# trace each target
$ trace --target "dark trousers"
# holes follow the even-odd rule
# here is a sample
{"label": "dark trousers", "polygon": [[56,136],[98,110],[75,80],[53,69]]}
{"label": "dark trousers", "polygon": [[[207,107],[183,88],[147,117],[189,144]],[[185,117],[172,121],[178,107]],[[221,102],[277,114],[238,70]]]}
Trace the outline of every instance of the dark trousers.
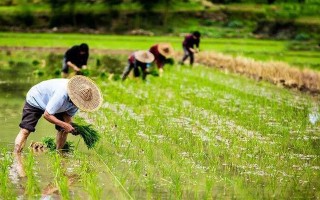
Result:
{"label": "dark trousers", "polygon": [[131,71],[132,69],[134,73],[134,77],[139,77],[140,75],[140,73],[139,66],[142,72],[142,79],[145,80],[147,75],[147,73],[146,66],[142,66],[140,65],[135,67],[135,65],[129,62],[128,61],[128,65],[126,66],[124,71],[122,75],[122,80],[125,80]]}
{"label": "dark trousers", "polygon": [[[37,124],[39,120],[42,116],[44,112],[44,110],[31,106],[29,103],[25,102],[25,104],[23,108],[22,117],[21,123],[19,124],[20,128],[22,128],[26,129],[31,132],[35,132],[35,129]],[[62,121],[64,121],[64,117],[63,117],[66,113],[64,112],[62,113],[58,113],[54,114],[55,117]],[[61,131],[62,129],[62,127],[55,125],[56,130]]]}
{"label": "dark trousers", "polygon": [[190,65],[193,65],[194,61],[194,53],[189,50],[189,49],[184,46],[183,45],[184,55],[181,62],[183,63],[189,56],[190,58]]}

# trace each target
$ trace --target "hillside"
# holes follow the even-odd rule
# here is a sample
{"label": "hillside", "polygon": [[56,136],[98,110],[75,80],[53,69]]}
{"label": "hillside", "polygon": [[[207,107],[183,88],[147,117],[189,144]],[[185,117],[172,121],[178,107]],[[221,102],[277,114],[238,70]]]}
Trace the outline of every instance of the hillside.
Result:
{"label": "hillside", "polygon": [[85,1],[71,4],[67,3],[57,7],[53,7],[49,4],[39,0],[37,3],[14,3],[10,5],[0,4],[0,31],[19,31],[42,32],[77,32],[101,34],[105,33],[158,35],[167,34],[174,34],[176,35],[198,29],[207,37],[229,37],[246,38],[251,37],[283,39],[308,40],[319,40],[320,26],[320,17],[318,13],[320,6],[316,1],[305,1],[304,3],[290,2],[285,3],[281,1],[272,4],[260,3],[255,4],[250,2],[225,4],[216,4],[206,1],[185,1],[173,0],[168,4],[160,3],[150,8],[144,8],[140,3],[129,1],[124,1],[120,4],[111,5],[97,1],[89,3]]}

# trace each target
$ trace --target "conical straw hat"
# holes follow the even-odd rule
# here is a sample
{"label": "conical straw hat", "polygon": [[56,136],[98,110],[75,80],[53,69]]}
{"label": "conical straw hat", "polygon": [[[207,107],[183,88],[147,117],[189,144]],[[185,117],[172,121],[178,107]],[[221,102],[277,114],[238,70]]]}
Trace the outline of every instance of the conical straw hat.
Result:
{"label": "conical straw hat", "polygon": [[151,52],[147,51],[141,50],[140,51],[136,51],[134,54],[135,58],[139,61],[143,63],[149,63],[153,62],[154,58],[154,56]]}
{"label": "conical straw hat", "polygon": [[174,51],[172,45],[168,43],[161,43],[159,44],[158,45],[158,49],[159,53],[165,57],[166,58],[171,57],[173,55]]}
{"label": "conical straw hat", "polygon": [[81,110],[90,112],[90,111],[98,110],[102,103],[102,96],[100,90],[94,82],[90,79],[84,76],[78,75],[76,75],[71,78],[68,83],[67,90],[69,96],[72,102]]}

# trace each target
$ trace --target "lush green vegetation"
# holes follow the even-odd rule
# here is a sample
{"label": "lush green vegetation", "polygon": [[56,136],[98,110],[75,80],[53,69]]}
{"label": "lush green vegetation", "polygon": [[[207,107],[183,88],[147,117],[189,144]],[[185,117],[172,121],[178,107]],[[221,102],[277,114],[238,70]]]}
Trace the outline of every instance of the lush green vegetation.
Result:
{"label": "lush green vegetation", "polygon": [[[318,149],[320,142],[319,123],[313,124],[309,121],[309,115],[317,113],[318,103],[308,96],[274,86],[264,82],[258,82],[205,67],[166,66],[165,74],[162,78],[149,76],[147,82],[143,82],[139,79],[128,79],[124,82],[116,81],[93,77],[104,94],[104,104],[98,112],[80,114],[84,119],[93,123],[102,138],[96,147],[90,151],[83,149],[65,158],[54,156],[48,167],[54,169],[47,172],[46,176],[54,177],[54,184],[62,198],[73,198],[89,196],[98,197],[106,195],[111,198],[137,199],[146,198],[186,199],[236,198],[257,199],[268,198],[285,199],[293,197],[302,199],[319,197],[319,183],[320,157]],[[39,165],[35,168],[27,165],[31,170],[43,170],[44,165]],[[37,163],[32,160],[33,154],[28,153],[27,161]],[[36,176],[40,181],[44,178],[44,185],[47,177]],[[36,171],[31,171],[31,182]],[[70,181],[75,174],[81,175]],[[4,187],[3,194],[10,188]],[[33,193],[25,193],[31,198]],[[5,161],[0,165],[7,165]],[[17,193],[10,193],[13,197]],[[83,183],[80,187],[77,183]]]}
{"label": "lush green vegetation", "polygon": [[[130,36],[108,35],[96,35],[74,34],[37,34],[15,33],[0,33],[0,46],[31,47],[46,47],[45,52],[55,52],[61,56],[62,56],[65,50],[71,46],[77,44],[84,42],[88,43],[91,49],[100,50],[128,50],[132,51],[140,49],[149,49],[153,44],[161,42],[171,42],[177,52],[182,51],[181,42],[182,44],[183,37],[154,36],[150,37],[146,36]],[[205,37],[201,39],[200,49],[203,51],[215,51],[236,56],[240,55],[246,57],[250,57],[259,60],[268,61],[272,60],[279,61],[284,61],[290,64],[299,66],[300,67],[310,67],[319,70],[320,57],[318,56],[320,48],[316,43],[308,42],[295,42],[268,40],[248,39],[243,39],[209,38]],[[41,57],[34,55],[32,57],[36,60],[40,61]],[[95,61],[89,64],[92,66],[96,65]],[[9,61],[11,57],[2,59]],[[60,69],[60,59],[57,63]],[[126,53],[129,54],[129,52],[122,52],[122,54]],[[92,52],[93,60],[95,55]],[[24,56],[21,56],[22,61]],[[96,53],[101,54],[101,52]],[[181,59],[177,57],[176,59]]]}
{"label": "lush green vegetation", "polygon": [[[80,136],[69,135],[75,150],[61,155],[56,152],[34,152],[26,148],[21,157],[13,157],[11,149],[5,148],[0,150],[0,196],[9,199],[25,198],[102,199],[182,199],[320,199],[320,158],[319,147],[320,143],[319,98],[270,84],[200,65],[193,66],[166,65],[164,75],[160,77],[147,76],[147,81],[130,78],[123,82],[119,81],[119,76],[127,62],[127,56],[136,49],[147,49],[157,42],[171,42],[176,51],[175,60],[180,60],[182,36],[176,35],[198,29],[203,33],[200,47],[201,51],[213,51],[265,61],[276,60],[283,61],[302,68],[320,69],[319,47],[317,43],[317,30],[311,33],[302,28],[291,36],[292,41],[255,39],[252,31],[256,26],[255,19],[271,20],[284,19],[307,26],[313,24],[312,28],[319,26],[318,13],[319,3],[309,0],[301,4],[295,2],[285,3],[279,0],[272,5],[250,3],[240,4],[206,5],[196,2],[159,1],[148,10],[139,2],[124,1],[114,0],[112,6],[103,4],[100,0],[89,2],[63,6],[62,13],[66,19],[75,14],[92,14],[87,24],[95,24],[95,17],[108,9],[113,16],[125,19],[136,11],[142,15],[133,17],[134,25],[126,28],[150,28],[173,34],[169,36],[135,36],[94,34],[24,33],[0,32],[0,93],[2,130],[13,124],[16,128],[19,119],[8,121],[22,111],[16,104],[22,104],[27,90],[34,84],[44,79],[59,77],[63,54],[70,46],[86,42],[90,47],[89,67],[88,74],[101,88],[104,102],[100,110],[93,113],[79,113],[81,119],[92,124],[100,139],[92,149],[88,149]],[[14,21],[35,29],[39,19],[48,19],[51,7],[40,0],[30,0],[21,7],[20,1],[5,0],[7,6],[0,6],[0,21]],[[156,28],[142,20],[146,11],[152,11],[163,20]],[[207,18],[184,18],[199,10],[207,17],[207,13],[214,13]],[[14,141],[15,132],[8,130],[4,136],[4,141]],[[26,177],[17,177],[15,169],[19,164]],[[222,16],[227,15],[226,19],[214,19],[216,12],[222,12]],[[80,24],[74,24],[76,20],[69,22],[77,31]],[[51,27],[45,20],[45,28]],[[169,4],[171,9],[164,13]],[[231,3],[227,0],[219,3]],[[195,55],[199,62],[200,55]]]}
{"label": "lush green vegetation", "polygon": [[151,32],[158,35],[167,34],[179,34],[182,32],[189,32],[195,29],[200,30],[204,35],[212,37],[239,37],[244,38],[257,36],[267,38],[303,40],[319,40],[320,26],[320,20],[318,12],[320,6],[318,2],[314,1],[283,1],[277,0],[269,5],[266,1],[211,1],[214,3],[228,3],[226,4],[213,4],[209,1],[179,0],[159,0],[155,1],[135,0],[95,1],[63,1],[53,0],[51,1],[5,1],[0,6],[0,15],[1,31],[9,31],[13,30],[18,31],[50,31],[52,30],[60,32],[79,32],[79,28],[82,32],[116,33],[129,34],[134,30],[139,29],[148,30],[141,33],[144,34]]}

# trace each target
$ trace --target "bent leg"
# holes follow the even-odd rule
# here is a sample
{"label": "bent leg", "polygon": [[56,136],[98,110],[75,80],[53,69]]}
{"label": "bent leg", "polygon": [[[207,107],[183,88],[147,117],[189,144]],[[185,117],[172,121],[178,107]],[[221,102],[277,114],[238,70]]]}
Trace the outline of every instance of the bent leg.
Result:
{"label": "bent leg", "polygon": [[183,64],[185,60],[189,57],[189,52],[186,47],[183,47],[184,53],[184,55],[180,63]]}
{"label": "bent leg", "polygon": [[129,63],[127,67],[125,69],[122,75],[122,80],[125,80],[129,74],[130,72],[133,68],[133,66]]}
{"label": "bent leg", "polygon": [[66,142],[67,138],[67,134],[69,133],[67,133],[62,130],[60,131],[58,131],[56,137],[56,148],[57,150],[61,150],[64,146]]}
{"label": "bent leg", "polygon": [[15,140],[14,154],[15,153],[20,153],[24,147],[27,139],[30,133],[27,129],[21,128],[20,131],[17,136]]}
{"label": "bent leg", "polygon": [[142,80],[146,80],[146,77],[148,73],[147,68],[146,66],[139,66],[141,67],[142,75]]}
{"label": "bent leg", "polygon": [[12,169],[16,170],[16,171],[20,178],[21,177],[26,177],[26,173],[24,169],[22,157],[21,153],[13,153],[13,159],[14,157],[13,162]]}
{"label": "bent leg", "polygon": [[194,53],[192,52],[189,53],[190,57],[190,65],[192,66],[194,62]]}

